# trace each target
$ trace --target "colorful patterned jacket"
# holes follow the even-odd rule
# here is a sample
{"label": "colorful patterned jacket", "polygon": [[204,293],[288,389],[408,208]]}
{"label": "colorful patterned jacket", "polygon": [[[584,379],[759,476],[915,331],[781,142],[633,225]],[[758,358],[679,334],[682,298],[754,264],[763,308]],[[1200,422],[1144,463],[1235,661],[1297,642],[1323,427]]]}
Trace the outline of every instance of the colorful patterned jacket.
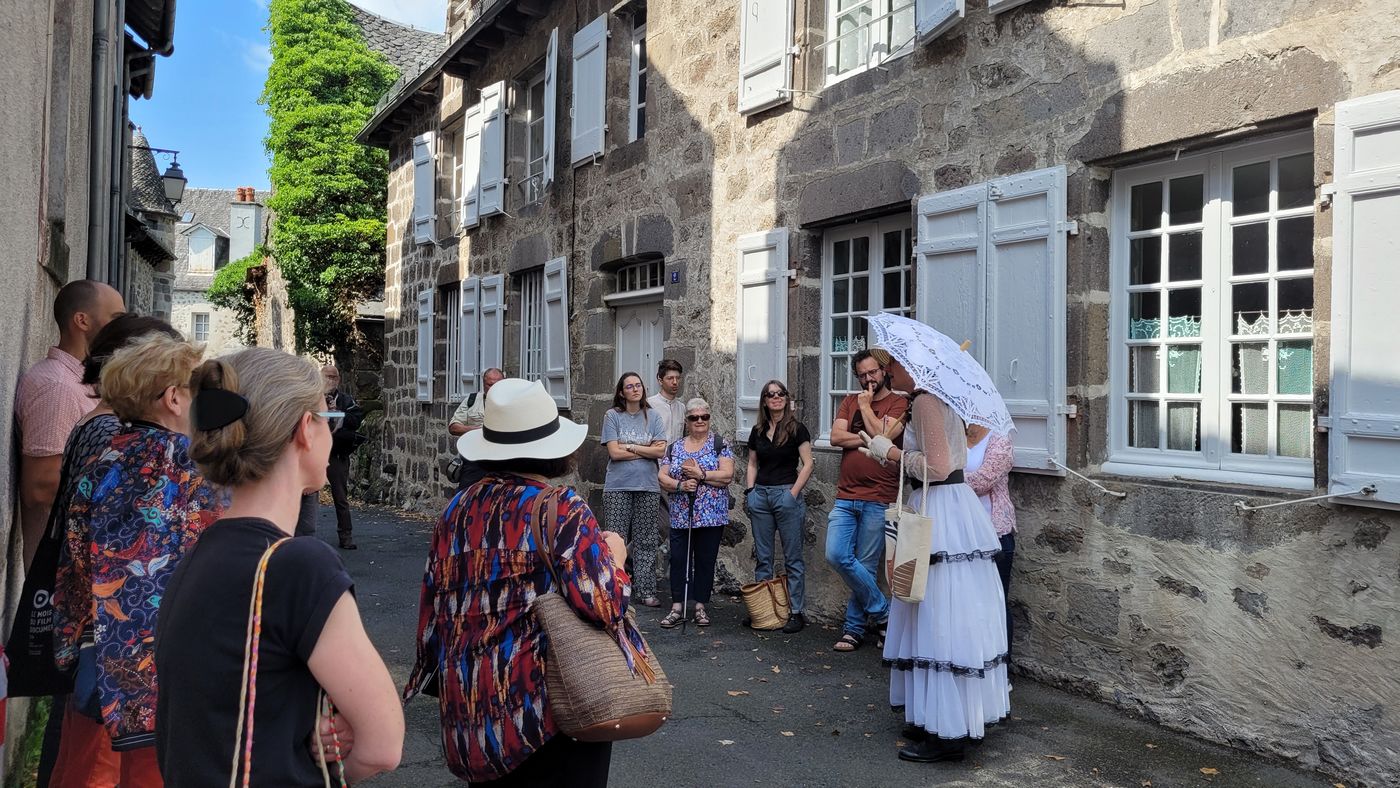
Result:
{"label": "colorful patterned jacket", "polygon": [[[225,497],[201,475],[188,454],[189,438],[153,424],[138,422],[124,426],[104,451],[75,478],[68,514],[66,554],[75,559],[61,564],[56,584],[55,659],[62,670],[75,668],[80,647],[88,636],[97,650],[98,694],[103,720],[116,751],[154,745],[157,682],[153,656],[155,626],[164,589],[180,558],[194,546],[201,532],[220,516]],[[84,592],[88,600],[69,600],[66,595]]]}
{"label": "colorful patterned jacket", "polygon": [[[444,748],[451,773],[470,782],[494,780],[511,773],[557,733],[543,679],[550,646],[538,620],[529,612],[534,598],[554,586],[548,569],[535,549],[528,517],[543,484],[519,477],[490,476],[456,495],[434,528],[421,592],[416,664],[403,694],[406,700],[437,683]],[[628,575],[614,566],[602,531],[585,501],[569,488],[544,528],[564,589],[557,589],[583,618],[602,624],[613,636],[631,644],[624,653],[642,653],[645,641],[625,617],[631,591]]]}

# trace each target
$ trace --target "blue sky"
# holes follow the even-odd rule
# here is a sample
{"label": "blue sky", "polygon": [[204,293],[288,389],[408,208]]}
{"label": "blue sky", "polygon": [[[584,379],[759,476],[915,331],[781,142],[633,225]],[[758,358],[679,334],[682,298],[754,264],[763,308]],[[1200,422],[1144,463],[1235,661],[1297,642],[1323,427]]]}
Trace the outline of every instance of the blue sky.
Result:
{"label": "blue sky", "polygon": [[[247,186],[268,189],[267,157],[262,145],[268,122],[262,106],[257,103],[270,59],[265,30],[267,0],[183,0],[176,4],[175,52],[171,57],[157,59],[154,97],[130,102],[132,121],[142,127],[153,147],[180,150],[179,160],[190,186],[216,188]],[[443,29],[447,0],[359,0],[356,5],[396,21],[439,32]],[[157,162],[163,171],[169,160],[161,157]]]}

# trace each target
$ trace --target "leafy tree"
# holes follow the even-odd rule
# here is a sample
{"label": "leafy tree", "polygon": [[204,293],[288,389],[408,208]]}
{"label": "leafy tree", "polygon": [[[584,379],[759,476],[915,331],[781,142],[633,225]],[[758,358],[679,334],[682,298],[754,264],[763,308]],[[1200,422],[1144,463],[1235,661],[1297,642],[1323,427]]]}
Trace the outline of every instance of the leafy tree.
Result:
{"label": "leafy tree", "polygon": [[205,294],[213,306],[231,309],[236,317],[238,327],[236,332],[239,340],[246,345],[256,344],[255,309],[252,294],[252,285],[246,281],[249,268],[261,264],[267,253],[266,247],[258,246],[253,252],[241,259],[228,263],[218,270],[210,287]]}
{"label": "leafy tree", "polygon": [[270,0],[269,19],[272,59],[261,100],[271,121],[265,144],[273,160],[269,174],[274,193],[267,203],[276,216],[271,235],[272,250],[288,286],[299,350],[328,354],[349,339],[357,302],[377,294],[383,283],[387,165],[385,152],[357,144],[353,138],[371,116],[376,102],[398,76],[394,68],[368,48],[345,0]]}

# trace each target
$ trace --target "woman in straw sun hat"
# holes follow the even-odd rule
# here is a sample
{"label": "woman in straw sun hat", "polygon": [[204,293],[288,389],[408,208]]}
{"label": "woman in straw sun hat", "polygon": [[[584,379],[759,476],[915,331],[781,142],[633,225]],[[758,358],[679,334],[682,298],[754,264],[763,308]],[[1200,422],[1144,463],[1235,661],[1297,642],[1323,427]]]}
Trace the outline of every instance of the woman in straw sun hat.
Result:
{"label": "woman in straw sun hat", "polygon": [[[458,453],[481,466],[486,478],[455,497],[434,528],[420,600],[417,661],[404,694],[407,699],[421,692],[439,695],[444,749],[452,774],[473,784],[606,786],[612,744],[575,741],[557,731],[543,679],[549,642],[529,603],[538,595],[557,590],[581,616],[606,628],[630,661],[643,659],[644,640],[626,618],[631,582],[622,568],[627,553],[621,537],[602,530],[585,500],[570,488],[562,488],[555,511],[546,513],[543,528],[548,545],[535,545],[529,518],[538,496],[554,489],[550,480],[568,475],[588,428],[559,417],[553,399],[539,382],[505,378],[487,393],[483,428],[465,434],[458,440]],[[550,555],[564,587],[556,589],[541,551]]]}

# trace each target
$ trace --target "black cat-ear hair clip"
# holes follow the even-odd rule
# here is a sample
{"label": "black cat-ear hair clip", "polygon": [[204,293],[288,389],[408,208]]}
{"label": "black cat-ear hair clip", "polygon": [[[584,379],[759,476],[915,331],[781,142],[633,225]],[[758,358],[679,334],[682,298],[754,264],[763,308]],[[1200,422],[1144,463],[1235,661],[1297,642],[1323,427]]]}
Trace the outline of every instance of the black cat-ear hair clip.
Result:
{"label": "black cat-ear hair clip", "polygon": [[199,391],[194,398],[192,413],[194,428],[201,431],[208,431],[220,429],[242,418],[247,413],[249,406],[248,401],[237,393],[223,389],[207,388]]}

